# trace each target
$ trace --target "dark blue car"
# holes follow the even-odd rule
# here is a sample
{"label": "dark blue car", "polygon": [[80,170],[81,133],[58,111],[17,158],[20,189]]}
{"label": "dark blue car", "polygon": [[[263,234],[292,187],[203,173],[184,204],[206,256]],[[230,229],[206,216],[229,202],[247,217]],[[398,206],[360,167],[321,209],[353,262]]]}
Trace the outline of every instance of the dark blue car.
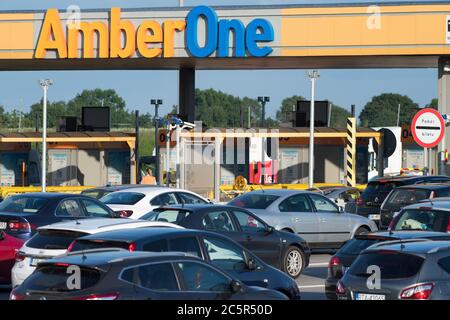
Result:
{"label": "dark blue car", "polygon": [[95,217],[116,217],[119,215],[97,200],[87,196],[70,194],[48,193],[30,193],[11,196],[0,202],[0,230],[16,238],[23,240],[28,240],[35,232],[38,227],[62,221]]}

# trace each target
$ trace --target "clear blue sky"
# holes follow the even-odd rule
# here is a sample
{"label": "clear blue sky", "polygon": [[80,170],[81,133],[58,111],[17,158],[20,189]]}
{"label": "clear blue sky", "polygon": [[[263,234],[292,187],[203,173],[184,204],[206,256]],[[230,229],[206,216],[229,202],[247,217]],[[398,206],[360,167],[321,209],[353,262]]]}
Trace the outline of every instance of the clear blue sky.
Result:
{"label": "clear blue sky", "polygon": [[[177,104],[178,74],[174,71],[50,71],[48,72],[0,72],[0,103],[7,110],[17,109],[28,110],[28,106],[40,99],[42,92],[37,83],[38,78],[50,77],[56,81],[49,94],[49,100],[68,100],[84,89],[99,88],[113,88],[126,100],[128,109],[138,109],[144,112],[150,110],[149,98],[163,98],[165,106],[162,112],[167,112],[173,104]],[[422,106],[437,96],[437,69],[385,69],[371,70],[359,69],[357,70],[320,70],[321,76],[317,84],[317,99],[331,99],[335,104],[348,108],[355,103],[358,112],[371,97],[383,92],[394,92],[408,95]],[[272,71],[197,71],[197,87],[202,89],[213,88],[235,95],[254,97],[261,95],[268,95],[272,98],[268,108],[268,115],[273,116],[284,97],[296,94],[309,98],[309,82],[306,78],[305,70],[294,70]],[[44,0],[0,0],[0,10],[46,9],[53,6],[62,9],[74,4],[84,9],[91,8],[108,8],[112,6],[129,7],[178,6],[178,0],[150,0],[146,1],[132,0],[123,1],[117,0],[91,0],[85,1],[63,0],[58,1]],[[330,3],[348,3],[353,1],[318,0],[314,1],[285,0],[281,1],[269,0],[183,0],[186,7],[200,4],[213,5],[255,4]]]}

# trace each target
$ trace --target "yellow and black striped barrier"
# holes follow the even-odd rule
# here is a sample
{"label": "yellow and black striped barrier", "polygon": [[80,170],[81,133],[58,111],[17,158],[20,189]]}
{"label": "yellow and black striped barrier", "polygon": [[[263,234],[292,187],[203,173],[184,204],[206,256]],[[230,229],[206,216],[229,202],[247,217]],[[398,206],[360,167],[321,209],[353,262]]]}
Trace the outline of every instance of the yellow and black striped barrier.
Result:
{"label": "yellow and black striped barrier", "polygon": [[352,186],[352,187],[356,186],[356,119],[353,117],[347,119],[347,132],[346,155],[346,178],[347,186]]}

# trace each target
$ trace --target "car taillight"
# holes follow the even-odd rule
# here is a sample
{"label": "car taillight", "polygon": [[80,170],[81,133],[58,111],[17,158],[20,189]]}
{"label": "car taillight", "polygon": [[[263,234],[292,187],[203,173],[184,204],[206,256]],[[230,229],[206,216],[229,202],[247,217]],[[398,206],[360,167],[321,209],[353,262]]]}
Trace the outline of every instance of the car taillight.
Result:
{"label": "car taillight", "polygon": [[131,242],[128,247],[128,249],[131,253],[132,252],[136,251],[136,244],[135,242]]}
{"label": "car taillight", "polygon": [[24,300],[25,297],[22,295],[17,294],[15,291],[13,291],[10,293],[9,300]]}
{"label": "car taillight", "polygon": [[25,258],[25,254],[23,252],[16,250],[15,255],[15,260],[16,262],[20,262],[24,260]]}
{"label": "car taillight", "polygon": [[427,300],[430,296],[434,287],[434,283],[424,283],[426,284],[421,284],[412,286],[405,289],[401,292],[400,297],[401,299],[418,300]]}
{"label": "car taillight", "polygon": [[337,256],[333,256],[330,260],[328,267],[330,276],[337,278],[341,278],[343,274],[342,264],[340,260]]}
{"label": "car taillight", "polygon": [[357,198],[355,202],[356,202],[356,205],[363,205],[364,204],[364,200],[361,198]]}
{"label": "car taillight", "polygon": [[122,211],[117,211],[117,212],[120,216],[122,218],[129,218],[133,213],[133,211],[129,210],[120,210]]}
{"label": "car taillight", "polygon": [[8,227],[9,231],[14,232],[31,232],[31,231],[33,228],[34,227],[27,222],[13,221],[9,221],[8,223]]}
{"label": "car taillight", "polygon": [[74,242],[73,240],[67,249],[67,253],[71,252],[73,249],[75,245],[76,241],[75,239]]}
{"label": "car taillight", "polygon": [[344,294],[346,293],[346,289],[344,285],[343,285],[341,281],[338,281],[336,287],[336,294]]}
{"label": "car taillight", "polygon": [[449,232],[450,234],[450,218],[449,218],[447,226],[447,232]]}
{"label": "car taillight", "polygon": [[117,300],[119,296],[119,293],[110,293],[106,294],[90,294],[92,295],[76,298],[73,300]]}

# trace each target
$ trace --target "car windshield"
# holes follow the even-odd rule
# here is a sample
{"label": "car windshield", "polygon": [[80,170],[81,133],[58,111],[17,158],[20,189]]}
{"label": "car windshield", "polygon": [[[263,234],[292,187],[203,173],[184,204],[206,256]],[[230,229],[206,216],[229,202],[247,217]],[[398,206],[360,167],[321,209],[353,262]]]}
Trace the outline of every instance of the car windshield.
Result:
{"label": "car windshield", "polygon": [[343,245],[339,251],[340,254],[347,255],[358,255],[364,250],[370,246],[381,241],[378,239],[369,239],[365,238],[361,239],[355,238],[350,240]]}
{"label": "car windshield", "polygon": [[428,199],[431,193],[431,190],[419,189],[410,188],[404,189],[400,189],[394,190],[387,200],[386,204],[391,205],[406,205],[416,203],[423,200]]}
{"label": "car windshield", "polygon": [[105,204],[128,205],[133,205],[135,204],[145,197],[145,195],[141,193],[133,192],[113,192],[101,198],[102,199],[99,200]]}
{"label": "car windshield", "polygon": [[176,224],[180,224],[190,215],[189,211],[181,210],[167,209],[169,210],[156,210],[149,213],[139,219],[152,221],[167,222]]}
{"label": "car windshield", "polygon": [[231,205],[244,208],[253,209],[265,209],[280,197],[273,195],[251,193],[247,193],[238,197],[230,202],[228,203]]}
{"label": "car windshield", "polygon": [[364,190],[363,194],[378,193],[387,193],[391,191],[393,189],[399,186],[403,185],[403,183],[397,181],[393,182],[389,181],[372,181],[374,182],[369,182],[366,189]]}
{"label": "car windshield", "polygon": [[447,232],[447,228],[449,224],[449,213],[444,211],[428,209],[429,208],[421,208],[417,209],[408,209],[401,212],[395,222],[394,230],[415,230],[430,231]]}
{"label": "car windshield", "polygon": [[24,196],[19,195],[17,196],[12,196],[5,199],[4,201],[0,202],[0,212],[11,213],[16,213],[35,214],[39,212],[41,208],[42,208],[47,204],[49,200],[45,198],[40,197]]}
{"label": "car windshield", "polygon": [[348,272],[354,276],[367,278],[373,274],[369,270],[374,266],[378,266],[381,272],[380,273],[381,279],[402,279],[409,278],[417,274],[421,268],[424,261],[424,258],[410,254],[400,253],[397,251],[375,251],[377,252],[362,253],[351,266]]}

